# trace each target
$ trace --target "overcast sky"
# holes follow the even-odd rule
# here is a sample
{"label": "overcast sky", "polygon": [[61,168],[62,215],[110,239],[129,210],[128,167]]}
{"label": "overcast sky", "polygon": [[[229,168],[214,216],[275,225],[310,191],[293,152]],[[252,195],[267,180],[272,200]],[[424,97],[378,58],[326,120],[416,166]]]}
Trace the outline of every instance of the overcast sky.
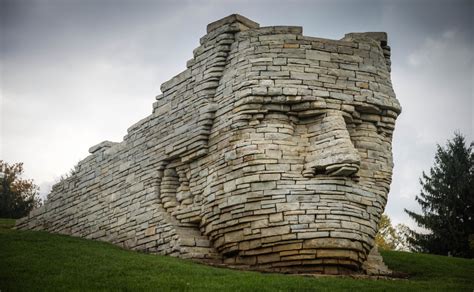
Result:
{"label": "overcast sky", "polygon": [[9,162],[24,162],[25,177],[34,179],[45,195],[52,183],[88,155],[88,148],[104,140],[121,141],[128,127],[151,113],[152,105],[162,83],[182,71],[204,33],[208,23],[234,13],[239,13],[265,26],[280,25],[302,25],[304,35],[335,39],[340,39],[348,32],[387,31],[392,52],[392,81],[403,111],[397,122],[393,146],[395,166],[393,180],[386,212],[394,222],[414,225],[403,212],[404,208],[419,210],[414,198],[420,191],[419,177],[433,165],[437,142],[443,146],[456,130],[464,134],[469,142],[474,138],[473,94],[474,70],[473,51],[473,30],[474,1],[419,1],[413,0],[383,1],[198,1],[52,0],[48,1],[0,0],[0,91],[0,158]]}

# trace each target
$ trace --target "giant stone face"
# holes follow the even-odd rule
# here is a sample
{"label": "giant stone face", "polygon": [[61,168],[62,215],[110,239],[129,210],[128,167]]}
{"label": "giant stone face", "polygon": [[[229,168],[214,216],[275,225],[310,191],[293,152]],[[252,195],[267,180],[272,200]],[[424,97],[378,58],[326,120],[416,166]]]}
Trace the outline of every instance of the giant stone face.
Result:
{"label": "giant stone face", "polygon": [[253,268],[285,272],[345,273],[361,270],[373,247],[378,222],[386,204],[393,168],[391,144],[395,121],[401,109],[393,91],[390,79],[390,51],[385,33],[352,33],[337,41],[303,36],[301,27],[263,27],[239,15],[233,15],[208,25],[208,35],[203,37],[185,71],[162,85],[162,92],[154,106],[153,114],[131,127],[121,143],[104,142],[90,149],[92,155],[79,163],[76,174],[55,186],[47,204],[18,223],[19,228],[34,228],[109,241],[130,248],[191,258],[215,259],[230,265],[245,265]]}
{"label": "giant stone face", "polygon": [[[191,204],[199,213],[196,222],[228,264],[244,264],[281,271],[342,272],[360,269],[373,245],[378,222],[386,204],[393,168],[391,145],[394,123],[400,109],[391,87],[385,33],[348,34],[343,41],[327,41],[299,36],[294,27],[275,34],[278,28],[261,28],[261,35],[253,31],[241,32],[230,52],[230,69],[224,73],[214,100],[217,107],[209,141],[209,153],[195,162],[200,167],[188,166],[186,185],[198,185],[194,196],[190,194],[183,197],[194,197]],[[348,54],[331,53],[327,48],[335,48]],[[207,176],[205,183],[199,183],[203,173]],[[178,204],[177,210],[190,210]],[[200,174],[193,174],[193,169],[198,169]]]}

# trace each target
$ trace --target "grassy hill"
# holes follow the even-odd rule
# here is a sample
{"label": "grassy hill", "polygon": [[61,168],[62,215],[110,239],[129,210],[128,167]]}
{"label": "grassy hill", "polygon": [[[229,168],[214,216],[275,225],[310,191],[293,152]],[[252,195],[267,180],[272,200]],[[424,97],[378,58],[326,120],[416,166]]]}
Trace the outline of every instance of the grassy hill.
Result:
{"label": "grassy hill", "polygon": [[408,290],[412,291],[425,290],[474,291],[474,260],[398,252],[381,252],[390,269],[410,274],[409,279],[383,280],[324,277],[314,277],[247,272],[211,267],[184,260],[169,257],[145,254],[121,249],[111,244],[40,232],[11,230],[14,220],[0,219],[0,291],[63,290],[131,290],[222,291],[290,291],[339,290]]}

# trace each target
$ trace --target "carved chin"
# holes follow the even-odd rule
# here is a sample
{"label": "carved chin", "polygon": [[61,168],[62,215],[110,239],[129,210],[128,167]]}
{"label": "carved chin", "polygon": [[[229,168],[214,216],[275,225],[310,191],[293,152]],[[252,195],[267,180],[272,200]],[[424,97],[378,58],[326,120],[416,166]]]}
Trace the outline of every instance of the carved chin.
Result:
{"label": "carved chin", "polygon": [[[262,199],[245,204],[230,200],[228,205],[222,205],[220,210],[221,218],[230,218],[213,225],[208,235],[212,238],[215,247],[224,257],[226,263],[243,264],[265,269],[283,270],[292,266],[293,271],[303,272],[316,271],[321,272],[327,269],[332,269],[335,265],[339,266],[339,272],[359,270],[366,259],[374,243],[373,239],[376,232],[376,223],[383,210],[381,199],[372,193],[351,187],[352,192],[348,192],[340,186],[334,184],[321,187],[317,190],[293,190],[291,195],[287,196],[287,202],[276,203],[274,209],[270,207],[272,199]],[[237,212],[242,204],[246,207]],[[249,217],[251,211],[253,215]]]}
{"label": "carved chin", "polygon": [[[226,263],[248,265],[256,269],[299,272],[346,273],[360,270],[374,244],[374,238],[377,231],[377,224],[385,206],[388,190],[386,181],[358,175],[359,171],[347,175],[332,176],[325,174],[314,174],[310,177],[304,177],[301,172],[295,171],[277,172],[278,167],[272,167],[273,174],[248,174],[223,185],[224,192],[218,205],[216,200],[209,201],[209,206],[214,206],[214,212],[203,220],[205,232],[210,238],[218,252],[222,254]],[[384,177],[389,180],[391,172],[387,172]]]}
{"label": "carved chin", "polygon": [[368,252],[364,249],[359,241],[343,238],[330,238],[326,237],[316,238],[311,238],[311,234],[307,233],[308,238],[300,240],[291,240],[274,244],[270,243],[263,243],[262,247],[237,251],[233,252],[229,250],[225,255],[224,263],[233,264],[244,264],[256,269],[297,273],[305,272],[330,273],[349,273],[360,270],[367,257]]}

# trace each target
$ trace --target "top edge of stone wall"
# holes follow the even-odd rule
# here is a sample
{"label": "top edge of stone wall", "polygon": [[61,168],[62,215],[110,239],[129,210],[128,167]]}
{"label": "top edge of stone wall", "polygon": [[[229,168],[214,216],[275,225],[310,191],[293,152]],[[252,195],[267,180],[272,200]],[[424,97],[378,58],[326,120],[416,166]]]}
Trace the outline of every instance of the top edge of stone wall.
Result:
{"label": "top edge of stone wall", "polygon": [[388,45],[388,37],[386,32],[354,32],[350,33],[347,33],[342,40],[351,41],[356,40],[371,39],[377,41],[381,46],[385,46]]}
{"label": "top edge of stone wall", "polygon": [[301,36],[304,29],[300,26],[264,26],[266,27],[262,27],[251,29],[246,30],[239,32],[238,37],[239,40],[245,39],[251,37],[270,35],[292,34],[295,35]]}
{"label": "top edge of stone wall", "polygon": [[226,24],[230,24],[233,23],[238,22],[244,25],[249,28],[257,28],[260,26],[259,23],[253,21],[241,15],[237,14],[231,14],[231,15],[210,23],[207,26],[207,33],[209,33],[213,31]]}
{"label": "top edge of stone wall", "polygon": [[240,30],[238,38],[241,40],[250,37],[271,34],[293,34],[298,35],[302,38],[321,42],[348,45],[355,42],[368,42],[375,41],[378,45],[383,46],[388,45],[388,38],[386,32],[354,32],[348,33],[341,39],[330,39],[303,35],[303,28],[300,26],[265,26],[261,27],[260,24],[241,15],[237,14],[233,14],[213,22],[207,25],[207,32],[208,34],[215,31],[221,27],[230,24],[239,23],[248,29]]}
{"label": "top edge of stone wall", "polygon": [[101,150],[107,149],[116,145],[117,144],[119,143],[115,142],[114,142],[106,140],[106,141],[101,142],[89,148],[89,153],[93,154]]}

